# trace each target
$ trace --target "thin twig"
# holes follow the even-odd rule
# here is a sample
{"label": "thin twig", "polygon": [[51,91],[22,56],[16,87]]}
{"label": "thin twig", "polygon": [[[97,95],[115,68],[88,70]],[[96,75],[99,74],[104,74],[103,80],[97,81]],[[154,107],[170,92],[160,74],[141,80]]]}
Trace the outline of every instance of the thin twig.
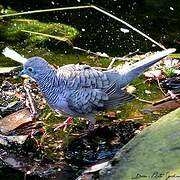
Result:
{"label": "thin twig", "polygon": [[[77,47],[73,47],[73,49],[82,51],[88,54],[91,54],[97,57],[106,58],[111,59],[111,63],[109,64],[108,68],[105,68],[105,70],[113,68],[112,67],[112,66],[116,60],[116,58],[115,57],[111,57],[106,54],[101,53],[97,53],[93,52],[92,51]],[[95,67],[95,69],[99,69],[101,70],[103,69],[99,67]]]}
{"label": "thin twig", "polygon": [[160,90],[163,94],[165,97],[166,95],[166,94],[161,87],[160,83],[158,78],[156,78],[158,85],[158,86]]}
{"label": "thin twig", "polygon": [[32,97],[29,91],[30,87],[30,86],[26,81],[24,84],[24,88],[26,92],[27,95],[26,104],[29,108],[33,116],[37,114],[37,111],[36,111],[34,102]]}
{"label": "thin twig", "polygon": [[[160,100],[154,102],[142,99],[137,97],[136,99],[142,102],[149,103],[147,104],[152,104],[154,107],[156,105],[164,102],[172,99],[172,98],[173,97],[169,96],[167,97],[166,97]],[[180,96],[180,93],[174,95],[176,95],[177,96],[175,97]]]}
{"label": "thin twig", "polygon": [[127,121],[140,120],[142,120],[144,118],[143,114],[142,116],[130,118],[124,119]]}
{"label": "thin twig", "polygon": [[60,11],[67,10],[80,9],[91,8],[91,5],[87,5],[89,6],[77,6],[69,7],[55,8],[50,9],[38,10],[29,11],[17,13],[8,14],[4,15],[0,15],[0,18],[10,17],[13,16],[17,16],[30,14],[41,13],[45,12]]}
{"label": "thin twig", "polygon": [[75,47],[74,45],[73,49],[78,50],[84,52],[88,54],[91,54],[98,57],[107,58],[112,58],[106,54],[102,53],[96,53],[89,50],[83,49],[84,48]]}
{"label": "thin twig", "polygon": [[135,54],[141,50],[137,49],[136,51],[132,52],[131,52],[128,54],[122,57],[125,58],[131,56]]}
{"label": "thin twig", "polygon": [[88,50],[81,48],[77,47],[73,47],[73,49],[78,50],[79,50],[88,54],[91,54],[98,57],[105,58],[109,58],[110,59],[115,58],[117,60],[126,61],[127,59],[128,58],[120,57],[112,57],[108,55],[105,53],[101,53],[97,52],[97,53],[90,51],[92,50]]}
{"label": "thin twig", "polygon": [[[170,96],[166,97],[160,100],[153,102],[153,105],[156,105],[164,102],[172,99],[172,98],[173,97]],[[180,96],[180,93],[179,93],[177,94],[176,95],[176,96]]]}
{"label": "thin twig", "polygon": [[112,59],[108,67],[106,68],[108,69],[112,69],[112,67],[114,63],[116,60],[116,58],[112,58]]}
{"label": "thin twig", "polygon": [[142,102],[148,103],[149,104],[153,104],[154,102],[142,99],[138,97],[136,97],[136,99]]}
{"label": "thin twig", "polygon": [[109,65],[107,69],[112,69],[112,67],[115,61],[118,60],[123,61],[127,61],[129,56],[130,56],[137,53],[138,51],[139,53],[139,49],[135,50],[137,51],[131,52],[128,54],[122,57],[114,57],[110,58],[112,59],[110,64]]}
{"label": "thin twig", "polygon": [[26,32],[27,33],[39,35],[51,38],[61,41],[66,42],[70,45],[73,46],[72,42],[66,37],[61,37],[48,34],[36,32],[25,30],[21,30],[22,32]]}
{"label": "thin twig", "polygon": [[[108,70],[106,69],[112,69],[112,67],[115,61],[118,60],[124,61],[128,59],[127,58],[123,58],[126,56],[122,57],[112,57],[106,54],[102,53],[98,53],[92,52],[92,51],[77,47],[73,47],[73,49],[78,50],[79,50],[88,54],[91,54],[97,57],[106,58],[110,59],[111,61],[108,67],[104,69]],[[98,68],[96,67],[95,67],[96,69]],[[98,69],[100,69],[99,66]]]}

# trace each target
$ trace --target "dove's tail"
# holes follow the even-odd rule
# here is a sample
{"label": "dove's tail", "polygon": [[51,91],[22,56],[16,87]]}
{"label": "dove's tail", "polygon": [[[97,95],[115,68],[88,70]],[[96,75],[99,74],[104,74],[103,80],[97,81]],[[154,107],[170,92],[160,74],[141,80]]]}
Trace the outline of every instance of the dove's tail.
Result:
{"label": "dove's tail", "polygon": [[157,62],[161,59],[172,53],[176,51],[176,49],[172,48],[168,49],[167,49],[156,53],[138,62],[131,65],[126,69],[123,68],[123,69],[118,72],[125,77],[123,77],[124,83],[124,85],[126,85],[133,80],[139,75],[141,74],[148,68]]}

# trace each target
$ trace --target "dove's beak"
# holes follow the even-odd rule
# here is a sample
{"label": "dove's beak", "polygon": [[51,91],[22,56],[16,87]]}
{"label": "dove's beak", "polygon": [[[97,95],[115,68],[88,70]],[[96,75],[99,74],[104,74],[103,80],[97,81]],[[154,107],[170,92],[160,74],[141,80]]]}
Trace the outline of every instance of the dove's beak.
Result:
{"label": "dove's beak", "polygon": [[24,69],[18,74],[18,77],[25,77],[25,78],[30,76],[27,75],[27,71],[28,70]]}

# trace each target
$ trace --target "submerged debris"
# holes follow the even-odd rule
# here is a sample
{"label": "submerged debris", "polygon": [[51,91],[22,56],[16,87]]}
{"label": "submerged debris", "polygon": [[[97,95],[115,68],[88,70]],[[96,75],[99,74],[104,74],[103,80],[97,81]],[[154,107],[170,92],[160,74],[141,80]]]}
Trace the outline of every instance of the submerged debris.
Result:
{"label": "submerged debris", "polygon": [[[55,163],[46,159],[42,160],[36,157],[33,157],[33,154],[24,155],[6,150],[0,149],[0,158],[1,157],[0,162],[3,166],[4,167],[0,169],[5,171],[6,173],[7,169],[10,169],[10,173],[6,174],[0,173],[1,177],[2,178],[7,177],[5,178],[10,177],[14,176],[15,172],[19,177],[23,177],[20,179],[24,179],[26,177],[30,177],[34,179],[47,179],[52,178],[52,179],[56,178],[66,180],[71,179],[75,179],[75,176],[72,167],[63,162],[57,162]],[[53,175],[56,174],[56,176]]]}
{"label": "submerged debris", "polygon": [[[40,145],[40,141],[42,136],[45,132],[44,125],[42,122],[37,120],[36,122],[30,111],[27,107],[25,109],[25,99],[26,95],[22,85],[17,84],[13,84],[8,81],[4,80],[0,88],[1,97],[0,100],[1,104],[0,109],[0,114],[3,118],[0,119],[0,151],[1,165],[1,169],[7,168],[11,168],[20,172],[27,174],[35,173],[34,164],[35,166],[35,159],[26,154],[32,153],[30,154],[34,156],[40,153],[41,148]],[[43,169],[44,168],[36,166],[38,170]],[[2,173],[0,173],[0,177],[4,177]],[[45,171],[48,170],[46,166]],[[31,170],[32,172],[28,171]]]}
{"label": "submerged debris", "polygon": [[70,143],[69,142],[68,146],[65,151],[65,157],[67,161],[73,163],[71,164],[80,165],[91,165],[98,162],[102,160],[111,159],[117,151],[119,149],[131,139],[136,134],[134,134],[137,129],[141,126],[141,123],[137,122],[129,121],[123,121],[121,122],[112,124],[111,126],[103,126],[105,127],[95,129],[93,132],[88,135],[74,140]]}
{"label": "submerged debris", "polygon": [[20,145],[24,144],[28,136],[29,135],[21,135],[17,136],[17,135],[12,136],[8,136],[0,135],[0,143],[1,145],[9,147],[16,144],[16,145]]}
{"label": "submerged debris", "polygon": [[169,78],[168,78],[163,81],[161,81],[161,84],[164,89],[166,89],[166,91],[170,90],[174,93],[180,93],[180,76],[175,77]]}

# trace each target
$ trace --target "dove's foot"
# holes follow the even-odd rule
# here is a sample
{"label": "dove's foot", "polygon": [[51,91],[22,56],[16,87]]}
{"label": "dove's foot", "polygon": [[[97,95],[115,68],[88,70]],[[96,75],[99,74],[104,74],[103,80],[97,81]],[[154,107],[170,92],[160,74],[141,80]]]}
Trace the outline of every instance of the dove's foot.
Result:
{"label": "dove's foot", "polygon": [[64,122],[60,124],[55,128],[54,127],[54,131],[58,131],[56,130],[61,129],[63,128],[63,131],[66,131],[67,127],[73,123],[73,118],[72,117],[68,117]]}

